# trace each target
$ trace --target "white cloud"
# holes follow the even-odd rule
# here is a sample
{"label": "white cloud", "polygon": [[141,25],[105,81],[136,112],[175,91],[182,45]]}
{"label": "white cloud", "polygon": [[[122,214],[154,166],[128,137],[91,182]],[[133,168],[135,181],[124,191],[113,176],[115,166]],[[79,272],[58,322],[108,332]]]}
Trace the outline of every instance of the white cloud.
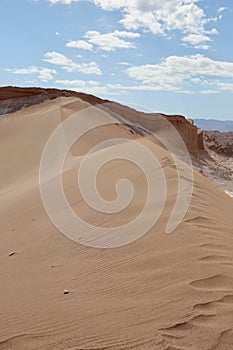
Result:
{"label": "white cloud", "polygon": [[77,2],[80,0],[48,0],[49,2],[53,4],[57,4],[60,3],[69,5],[73,2]]}
{"label": "white cloud", "polygon": [[119,92],[113,91],[107,87],[105,86],[87,86],[85,90],[82,91],[89,94],[98,95],[96,96],[111,95],[119,95]]}
{"label": "white cloud", "polygon": [[86,87],[87,85],[94,86],[99,86],[102,84],[98,81],[90,80],[86,82],[87,81],[81,80],[70,80],[66,79],[68,80],[56,80],[56,83],[70,86],[82,87]]}
{"label": "white cloud", "polygon": [[67,47],[71,48],[75,48],[79,49],[88,50],[92,51],[93,49],[93,45],[83,40],[79,40],[75,41],[71,41],[66,44]]}
{"label": "white cloud", "polygon": [[125,0],[93,0],[94,4],[95,4],[105,10],[114,10],[118,9],[123,8],[126,6],[129,1],[130,0],[123,1]]}
{"label": "white cloud", "polygon": [[124,62],[119,62],[119,65],[128,66],[132,65],[131,64],[127,62],[126,62],[122,61]]}
{"label": "white cloud", "polygon": [[203,94],[216,94],[219,92],[216,90],[201,90],[200,93]]}
{"label": "white cloud", "polygon": [[189,34],[183,37],[182,40],[184,42],[195,47],[195,48],[200,49],[206,50],[210,48],[210,46],[205,43],[209,42],[213,40],[207,35],[215,35],[219,34],[217,30],[214,28],[205,33],[197,34]]}
{"label": "white cloud", "polygon": [[31,74],[38,73],[39,70],[38,67],[33,66],[29,66],[31,67],[23,68],[10,69],[8,70],[15,74],[22,74],[24,75],[29,74],[29,75]]}
{"label": "white cloud", "polygon": [[95,46],[104,51],[113,51],[116,49],[124,49],[135,48],[135,44],[125,39],[125,38],[129,39],[133,39],[138,38],[141,36],[139,33],[124,31],[115,30],[116,31],[104,34],[97,31],[88,31],[84,36],[86,40],[80,40],[68,42],[66,45],[68,47],[83,49],[89,50],[93,50],[94,45]]}
{"label": "white cloud", "polygon": [[233,92],[233,81],[232,83],[216,82],[215,81],[215,85],[219,90],[224,91],[229,91]]}
{"label": "white cloud", "polygon": [[100,84],[100,82],[98,81],[91,80],[87,82],[89,83],[88,84],[92,85],[93,86],[99,86]]}
{"label": "white cloud", "polygon": [[212,40],[206,35],[204,34],[188,34],[188,35],[183,37],[182,40],[184,42],[194,46],[195,48],[208,49],[209,49],[209,45],[203,44]]}
{"label": "white cloud", "polygon": [[100,95],[119,95],[124,94],[130,91],[169,91],[190,94],[197,92],[204,94],[216,94],[222,92],[228,92],[233,93],[233,62],[216,61],[199,54],[188,56],[172,56],[165,58],[160,64],[136,66],[126,68],[126,73],[133,79],[133,83],[126,85],[118,83],[108,84],[104,86],[98,81],[92,80],[86,81],[74,80],[57,80],[56,82],[60,84],[69,86],[74,90]]}
{"label": "white cloud", "polygon": [[44,67],[29,66],[31,67],[12,69],[8,69],[8,71],[14,74],[27,75],[37,74],[39,79],[44,82],[46,82],[50,81],[54,79],[54,75],[58,73],[57,72],[55,69],[43,68]]}
{"label": "white cloud", "polygon": [[77,63],[63,55],[63,54],[54,51],[52,52],[48,52],[45,54],[44,61],[48,62],[52,64],[60,66],[65,70],[68,72],[72,72],[77,71],[86,74],[92,74],[101,75],[102,73],[96,62],[84,63]]}
{"label": "white cloud", "polygon": [[57,80],[56,83],[59,87],[64,85],[69,87],[69,89],[90,94],[99,95],[118,95],[119,93],[110,89],[108,85],[106,86],[101,86],[101,82],[91,80],[86,82],[87,81],[79,80]]}
{"label": "white cloud", "polygon": [[224,12],[226,9],[226,7],[221,7],[219,8],[218,8],[217,12],[220,13]]}
{"label": "white cloud", "polygon": [[42,68],[39,70],[39,74],[38,78],[42,81],[47,82],[54,79],[53,74],[56,74],[57,73],[56,70],[47,68]]}
{"label": "white cloud", "polygon": [[[199,4],[200,0],[115,0],[90,0],[91,2],[105,10],[111,11],[114,10],[120,10],[122,14],[122,18],[120,21],[127,30],[137,30],[140,28],[148,30],[155,34],[165,35],[176,30],[180,31],[186,38],[190,34],[205,38],[209,37],[213,34],[205,29],[205,25],[211,21],[216,22],[218,17],[212,18],[207,18],[204,9]],[[105,37],[99,38],[96,33],[95,39],[101,48],[107,48],[111,51],[108,41],[109,37]],[[69,4],[73,2],[77,2],[80,0],[47,0],[54,4],[58,3]],[[116,47],[122,47],[127,48],[127,44],[121,43],[119,41],[120,36],[115,36]],[[226,10],[224,7],[220,7],[217,12],[221,13]],[[207,40],[200,42],[197,48],[200,48],[200,45],[205,43]],[[129,44],[128,42],[129,47],[133,47]]]}
{"label": "white cloud", "polygon": [[207,33],[214,35],[218,35],[219,34],[217,30],[215,29],[217,28],[214,28],[212,29],[208,32]]}
{"label": "white cloud", "polygon": [[78,65],[77,66],[77,70],[80,72],[87,74],[93,74],[100,75],[102,74],[101,71],[96,62],[92,61],[94,62],[86,63],[82,63]]}
{"label": "white cloud", "polygon": [[[149,88],[158,90],[179,91],[185,89],[191,91],[193,83],[199,83],[199,85],[207,85],[213,79],[233,79],[233,62],[216,61],[199,54],[197,55],[179,57],[181,56],[171,56],[166,58],[160,64],[135,66],[126,69],[128,76],[140,82],[140,85]],[[216,86],[217,89],[224,89],[224,85],[220,85],[223,83],[218,83]],[[229,83],[225,86],[229,87]],[[215,80],[214,84],[216,84],[216,80]]]}
{"label": "white cloud", "polygon": [[[233,82],[216,80],[212,80],[214,81],[205,81],[205,85],[209,88],[211,88],[211,90],[205,90],[207,91],[211,91],[216,93],[223,92],[229,92],[233,93]],[[201,92],[204,93],[204,92],[205,91]]]}
{"label": "white cloud", "polygon": [[55,83],[69,86],[83,87],[87,86],[86,85],[85,81],[81,80],[56,80]]}
{"label": "white cloud", "polygon": [[127,31],[123,31],[115,30],[114,32],[110,33],[113,37],[129,38],[131,39],[138,38],[141,36],[140,33],[131,32]]}
{"label": "white cloud", "polygon": [[57,65],[71,67],[75,64],[74,63],[71,59],[69,59],[65,56],[64,55],[59,53],[55,51],[51,51],[53,52],[47,52],[45,55],[44,61],[48,62],[52,64]]}
{"label": "white cloud", "polygon": [[119,33],[114,32],[112,33],[102,34],[96,31],[89,31],[85,34],[85,38],[87,38],[88,42],[97,46],[102,50],[107,51],[113,51],[117,48],[120,49],[124,49],[135,48],[135,45],[131,42],[122,39],[123,36],[119,37]]}
{"label": "white cloud", "polygon": [[156,33],[158,32],[177,29],[186,32],[194,32],[198,33],[205,23],[205,14],[202,8],[198,6],[196,0],[171,0],[167,1],[161,0],[127,0],[123,1],[119,0],[92,0],[95,4],[106,10],[123,9],[124,16],[121,22],[129,29],[134,28],[145,27]]}

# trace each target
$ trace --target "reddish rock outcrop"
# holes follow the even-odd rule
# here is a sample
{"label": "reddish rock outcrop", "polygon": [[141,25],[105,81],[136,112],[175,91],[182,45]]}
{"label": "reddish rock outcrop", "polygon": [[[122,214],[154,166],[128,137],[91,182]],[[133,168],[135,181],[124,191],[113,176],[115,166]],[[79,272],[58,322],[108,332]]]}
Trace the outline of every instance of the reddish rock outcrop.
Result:
{"label": "reddish rock outcrop", "polygon": [[106,100],[103,100],[96,97],[95,96],[77,92],[68,90],[62,90],[50,88],[49,89],[37,88],[29,88],[13,87],[9,86],[0,88],[0,116],[9,113],[13,113],[24,108],[43,102],[48,99],[54,99],[60,97],[69,97],[76,96],[92,104],[97,104],[107,102]]}

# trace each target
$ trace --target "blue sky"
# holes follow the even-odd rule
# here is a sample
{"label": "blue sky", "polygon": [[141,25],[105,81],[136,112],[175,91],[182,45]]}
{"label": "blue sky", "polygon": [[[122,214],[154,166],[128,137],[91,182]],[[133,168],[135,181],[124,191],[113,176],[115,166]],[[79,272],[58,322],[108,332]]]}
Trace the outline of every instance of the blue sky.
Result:
{"label": "blue sky", "polygon": [[233,119],[233,4],[231,0],[101,0],[0,0],[0,45],[1,49],[0,68],[0,85],[35,86],[64,88],[93,94],[103,98],[114,100],[149,111],[157,111],[171,114],[176,113],[195,118]]}

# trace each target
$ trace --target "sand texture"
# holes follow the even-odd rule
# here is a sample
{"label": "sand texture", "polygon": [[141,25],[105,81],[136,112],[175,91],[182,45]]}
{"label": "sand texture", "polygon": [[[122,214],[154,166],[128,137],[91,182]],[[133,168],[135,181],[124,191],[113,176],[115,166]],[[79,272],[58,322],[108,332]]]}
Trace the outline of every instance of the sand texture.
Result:
{"label": "sand texture", "polygon": [[[6,116],[0,120],[0,159],[1,163],[0,180],[0,337],[0,350],[70,350],[93,349],[218,350],[233,350],[233,200],[199,173],[195,172],[194,192],[188,212],[179,227],[170,235],[164,233],[170,215],[176,199],[177,191],[176,171],[168,152],[151,138],[137,134],[128,127],[117,124],[100,128],[97,132],[88,134],[78,143],[73,145],[71,154],[67,156],[64,168],[63,183],[67,198],[73,209],[92,224],[109,227],[128,222],[138,214],[145,200],[146,182],[140,170],[122,159],[111,162],[101,169],[98,186],[106,200],[113,200],[116,180],[123,176],[130,179],[135,185],[135,198],[127,209],[119,214],[103,215],[87,207],[76,187],[76,171],[84,154],[98,142],[112,136],[137,141],[150,149],[158,158],[166,175],[168,194],[164,210],[158,221],[147,234],[128,245],[112,249],[97,249],[74,242],[63,235],[50,221],[42,203],[38,181],[40,160],[44,146],[53,130],[66,115],[60,111],[75,111],[87,107],[88,103],[74,97],[62,97]],[[109,147],[91,154],[94,159],[110,156],[114,148],[128,148],[127,143]]]}

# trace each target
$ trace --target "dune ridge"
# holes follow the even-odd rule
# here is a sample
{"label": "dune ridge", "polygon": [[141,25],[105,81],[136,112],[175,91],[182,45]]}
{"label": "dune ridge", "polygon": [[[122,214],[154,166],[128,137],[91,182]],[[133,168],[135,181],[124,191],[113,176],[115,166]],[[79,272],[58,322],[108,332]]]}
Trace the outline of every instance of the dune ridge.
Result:
{"label": "dune ridge", "polygon": [[134,123],[137,123],[153,132],[154,131],[154,122],[158,116],[162,116],[168,119],[181,135],[188,148],[192,154],[204,149],[203,138],[203,132],[200,130],[183,116],[179,115],[168,115],[161,113],[148,113],[140,112],[127,106],[124,106],[116,102],[105,100],[92,95],[69,90],[33,88],[25,88],[8,86],[0,88],[0,115],[4,115],[8,113],[12,113],[45,101],[49,99],[55,99],[61,97],[77,97],[92,105],[100,105],[108,103],[108,108],[113,112]]}

